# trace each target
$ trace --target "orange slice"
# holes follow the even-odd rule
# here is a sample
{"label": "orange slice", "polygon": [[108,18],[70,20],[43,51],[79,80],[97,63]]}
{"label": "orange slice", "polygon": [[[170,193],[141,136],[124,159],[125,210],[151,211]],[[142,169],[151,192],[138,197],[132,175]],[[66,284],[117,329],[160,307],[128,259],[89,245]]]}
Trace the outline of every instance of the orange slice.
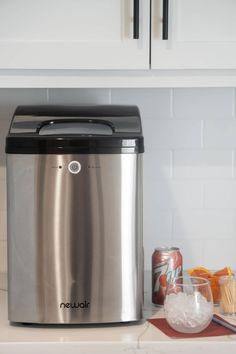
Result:
{"label": "orange slice", "polygon": [[219,278],[221,277],[214,275],[213,276],[209,278],[211,288],[212,292],[213,300],[214,304],[218,304],[220,300],[220,291]]}
{"label": "orange slice", "polygon": [[233,275],[233,272],[231,268],[229,267],[224,267],[224,268],[219,270],[214,273],[215,276],[225,276],[229,275],[229,276]]}
{"label": "orange slice", "polygon": [[207,268],[201,267],[194,267],[196,268],[192,268],[188,270],[188,272],[190,276],[194,276],[208,278],[211,276],[212,276],[212,272],[210,272]]}
{"label": "orange slice", "polygon": [[196,267],[188,270],[188,274],[191,276],[203,277],[209,280],[212,292],[213,298],[214,303],[219,303],[220,299],[220,289],[219,280],[220,276],[228,276],[233,275],[233,270],[229,267],[225,267],[213,273],[206,268],[202,267]]}

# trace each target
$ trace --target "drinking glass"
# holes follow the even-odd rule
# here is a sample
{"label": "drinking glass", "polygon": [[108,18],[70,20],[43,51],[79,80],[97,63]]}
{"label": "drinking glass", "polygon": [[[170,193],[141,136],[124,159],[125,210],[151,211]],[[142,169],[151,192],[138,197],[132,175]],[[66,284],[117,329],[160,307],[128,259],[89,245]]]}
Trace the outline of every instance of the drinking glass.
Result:
{"label": "drinking glass", "polygon": [[220,277],[220,282],[219,280],[220,286],[220,296],[221,294],[220,303],[220,310],[223,315],[227,315],[231,316],[236,317],[236,277],[234,276],[222,276],[224,277]]}
{"label": "drinking glass", "polygon": [[211,289],[209,281],[207,279],[199,277],[190,277],[184,276],[182,277],[178,277],[168,283],[166,293],[164,304],[165,317],[170,327],[179,332],[186,333],[198,333],[204,330],[211,322],[213,315],[213,301]]}

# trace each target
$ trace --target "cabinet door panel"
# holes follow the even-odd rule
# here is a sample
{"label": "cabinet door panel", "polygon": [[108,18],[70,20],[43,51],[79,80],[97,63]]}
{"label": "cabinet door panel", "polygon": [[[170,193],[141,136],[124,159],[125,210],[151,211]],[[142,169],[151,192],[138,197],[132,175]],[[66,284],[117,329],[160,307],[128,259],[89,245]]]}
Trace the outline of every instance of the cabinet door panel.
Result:
{"label": "cabinet door panel", "polygon": [[232,68],[236,68],[236,0],[169,0],[169,35],[168,40],[162,40],[162,0],[152,0],[152,68],[159,68],[173,69],[180,68],[197,68],[206,69],[213,68],[217,69]]}
{"label": "cabinet door panel", "polygon": [[0,58],[0,68],[57,68],[86,69],[147,68],[149,64],[149,0],[140,0],[140,40],[133,39],[133,0],[22,0],[0,0],[0,52],[4,54]]}
{"label": "cabinet door panel", "polygon": [[[120,20],[114,21],[115,18],[122,19],[122,5],[121,1],[113,0],[106,0],[100,1],[99,6],[94,7],[95,3],[94,0],[79,1],[67,0],[42,0],[38,1],[30,0],[11,0],[7,2],[1,0],[0,3],[6,3],[1,8],[0,16],[1,20],[0,25],[0,40],[9,40],[13,41],[28,40],[38,40],[42,41],[55,40],[73,40],[77,41],[88,40],[94,41],[109,40],[118,40],[122,31],[122,24]],[[103,15],[107,12],[107,16]]]}
{"label": "cabinet door panel", "polygon": [[236,1],[234,0],[180,0],[177,8],[178,24],[177,32],[179,36],[180,41],[219,42],[226,41],[236,41]]}

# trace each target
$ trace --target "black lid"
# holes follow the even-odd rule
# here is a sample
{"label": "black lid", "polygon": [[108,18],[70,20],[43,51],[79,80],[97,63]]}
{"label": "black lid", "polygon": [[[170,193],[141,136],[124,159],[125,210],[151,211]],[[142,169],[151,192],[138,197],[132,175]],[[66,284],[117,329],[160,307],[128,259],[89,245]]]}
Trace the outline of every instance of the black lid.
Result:
{"label": "black lid", "polygon": [[144,153],[142,129],[139,111],[136,106],[123,106],[105,105],[103,106],[19,106],[15,111],[6,140],[6,153],[11,154],[99,154]]}

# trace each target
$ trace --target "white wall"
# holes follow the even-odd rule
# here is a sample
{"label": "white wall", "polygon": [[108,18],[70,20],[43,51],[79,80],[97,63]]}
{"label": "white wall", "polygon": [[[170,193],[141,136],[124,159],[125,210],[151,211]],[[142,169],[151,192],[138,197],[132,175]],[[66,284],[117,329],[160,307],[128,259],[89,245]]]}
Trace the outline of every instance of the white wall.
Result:
{"label": "white wall", "polygon": [[236,269],[236,176],[235,159],[236,137],[235,90],[226,88],[208,89],[202,89],[48,89],[0,89],[0,269],[6,270],[6,195],[5,186],[6,182],[5,171],[4,140],[14,108],[19,104],[137,104],[140,108],[142,117],[146,151],[144,157],[144,229],[145,269],[151,269],[151,255],[154,248],[163,245],[179,246],[183,255],[185,268],[201,265],[214,269],[229,265]]}

